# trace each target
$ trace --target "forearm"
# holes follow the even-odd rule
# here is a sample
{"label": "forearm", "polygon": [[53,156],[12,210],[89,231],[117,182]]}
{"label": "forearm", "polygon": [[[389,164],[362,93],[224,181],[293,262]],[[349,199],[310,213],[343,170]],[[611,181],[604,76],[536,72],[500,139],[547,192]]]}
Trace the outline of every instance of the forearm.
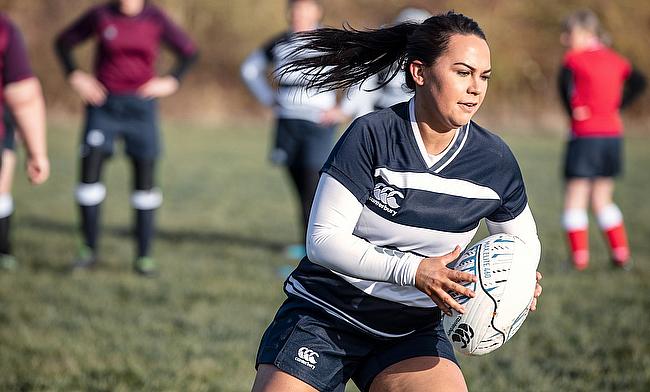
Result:
{"label": "forearm", "polygon": [[4,92],[7,105],[13,115],[15,122],[24,142],[28,155],[32,157],[47,157],[47,152],[45,118],[45,106],[41,86],[37,78],[33,77],[18,82],[12,83],[7,85]]}
{"label": "forearm", "polygon": [[541,244],[537,234],[536,224],[528,204],[526,207],[518,216],[511,220],[504,222],[493,222],[489,220],[486,220],[487,227],[490,234],[504,233],[514,235],[520,238],[529,248],[535,256],[535,259],[538,264],[541,256]]}
{"label": "forearm", "polygon": [[389,282],[401,285],[415,285],[415,276],[418,267],[423,257],[411,253],[394,250],[373,245],[353,234],[354,228],[362,211],[363,207],[353,194],[331,176],[323,174],[320,180],[314,201],[307,234],[307,251],[309,259],[313,262],[340,273],[361,279]]}
{"label": "forearm", "polygon": [[58,39],[55,44],[55,52],[59,61],[63,68],[66,76],[70,75],[74,71],[77,69],[77,65],[72,54],[72,48],[64,43],[62,39]]}
{"label": "forearm", "polygon": [[645,77],[639,70],[633,69],[630,75],[625,83],[624,88],[621,104],[622,109],[630,105],[634,101],[638,98],[645,89],[647,84]]}
{"label": "forearm", "polygon": [[573,75],[571,70],[565,67],[563,67],[560,72],[558,79],[558,86],[559,92],[561,99],[563,108],[570,117],[572,116],[572,110],[570,101],[571,99],[571,91],[573,87]]}
{"label": "forearm", "polygon": [[275,99],[275,94],[268,81],[266,72],[269,64],[262,52],[256,51],[246,58],[241,67],[241,76],[248,88],[258,100],[261,103],[267,106],[273,106]]}
{"label": "forearm", "polygon": [[191,66],[195,64],[198,58],[198,52],[196,52],[191,55],[186,56],[184,55],[178,55],[176,66],[171,70],[170,75],[177,79],[178,81],[182,81],[181,80],[191,67]]}

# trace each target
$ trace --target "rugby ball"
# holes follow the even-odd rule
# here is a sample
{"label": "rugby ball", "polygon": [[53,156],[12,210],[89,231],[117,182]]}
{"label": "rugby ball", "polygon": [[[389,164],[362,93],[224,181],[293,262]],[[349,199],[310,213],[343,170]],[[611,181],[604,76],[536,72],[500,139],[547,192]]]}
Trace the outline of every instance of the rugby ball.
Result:
{"label": "rugby ball", "polygon": [[536,270],[538,262],[538,256],[518,237],[506,234],[497,234],[488,237],[477,243],[463,253],[461,257],[449,265],[450,268],[474,274],[478,277],[478,281],[464,284],[475,292],[476,296],[472,298],[454,292],[450,293],[455,300],[465,307],[465,313],[461,314],[452,309],[452,316],[443,315],[443,323],[446,335],[457,350],[468,355],[484,355],[493,351],[505,344],[521,327],[527,316],[536,285]]}

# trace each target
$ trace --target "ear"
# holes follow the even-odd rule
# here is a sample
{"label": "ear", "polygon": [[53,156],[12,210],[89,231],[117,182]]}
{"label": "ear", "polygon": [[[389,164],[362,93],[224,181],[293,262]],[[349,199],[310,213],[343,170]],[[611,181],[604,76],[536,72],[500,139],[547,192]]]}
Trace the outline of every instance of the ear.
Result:
{"label": "ear", "polygon": [[423,86],[425,81],[424,71],[426,67],[422,62],[418,60],[413,60],[409,65],[409,71],[415,84],[419,86]]}
{"label": "ear", "polygon": [[560,42],[563,46],[567,47],[570,46],[570,37],[569,33],[565,32],[563,32],[560,36]]}

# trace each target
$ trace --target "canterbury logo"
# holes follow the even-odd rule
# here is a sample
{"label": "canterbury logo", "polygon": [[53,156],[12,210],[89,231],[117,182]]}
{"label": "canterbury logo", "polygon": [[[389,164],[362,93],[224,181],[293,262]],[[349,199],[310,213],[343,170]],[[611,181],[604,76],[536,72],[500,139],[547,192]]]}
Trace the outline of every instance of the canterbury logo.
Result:
{"label": "canterbury logo", "polygon": [[452,335],[452,341],[462,344],[461,348],[466,348],[468,344],[474,336],[474,332],[471,327],[467,324],[463,323],[458,326]]}
{"label": "canterbury logo", "polygon": [[394,188],[383,183],[378,183],[374,188],[373,192],[373,196],[378,200],[387,205],[391,208],[396,209],[400,207],[397,200],[397,196],[403,200],[404,196],[400,191],[395,190]]}
{"label": "canterbury logo", "polygon": [[314,369],[317,362],[316,358],[318,358],[319,354],[312,350],[306,347],[302,347],[297,351],[297,356],[293,359],[307,366],[312,369]]}

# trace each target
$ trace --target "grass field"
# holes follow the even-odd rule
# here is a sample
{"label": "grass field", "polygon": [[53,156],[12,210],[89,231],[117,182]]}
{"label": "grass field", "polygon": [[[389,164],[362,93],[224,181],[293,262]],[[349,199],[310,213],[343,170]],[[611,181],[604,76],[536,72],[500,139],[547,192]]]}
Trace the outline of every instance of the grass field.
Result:
{"label": "grass field", "polygon": [[[128,204],[130,177],[128,163],[120,156],[109,165],[105,177],[109,192],[103,211],[104,230],[101,245],[101,269],[72,275],[65,271],[78,245],[76,210],[71,196],[76,177],[76,132],[56,126],[50,130],[52,179],[41,188],[31,188],[20,173],[15,185],[14,250],[22,265],[15,273],[0,273],[0,391],[249,391],[254,375],[253,362],[260,336],[284,298],[276,269],[290,262],[284,258],[280,249],[298,238],[296,206],[283,171],[268,166],[266,156],[269,134],[263,127],[192,127],[177,125],[166,128],[166,151],[159,173],[166,200],[160,212],[155,255],[161,266],[161,276],[147,280],[130,273],[134,247],[129,236],[131,213]],[[593,266],[581,274],[566,268],[564,240],[559,225],[562,186],[558,176],[562,139],[548,135],[528,136],[506,135],[522,166],[543,246],[544,291],[537,313],[531,315],[518,335],[499,351],[482,358],[460,358],[471,391],[650,391],[650,206],[647,196],[650,192],[650,137],[628,138],[625,177],[619,184],[617,196],[627,219],[636,265],[634,272],[611,271],[600,234],[592,229]]]}

